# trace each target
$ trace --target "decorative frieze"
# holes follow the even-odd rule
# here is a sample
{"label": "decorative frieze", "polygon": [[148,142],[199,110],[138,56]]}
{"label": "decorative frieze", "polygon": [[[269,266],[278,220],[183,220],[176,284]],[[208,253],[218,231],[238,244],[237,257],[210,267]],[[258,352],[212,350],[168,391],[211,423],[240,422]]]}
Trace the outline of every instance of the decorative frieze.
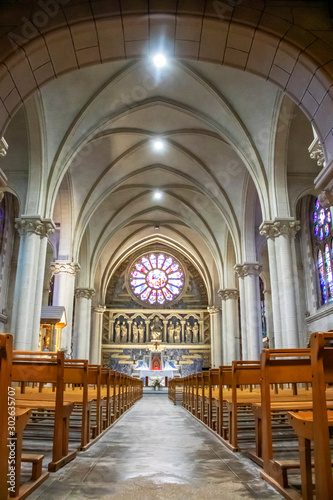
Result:
{"label": "decorative frieze", "polygon": [[78,298],[84,298],[90,300],[95,294],[95,290],[91,288],[76,288],[75,293],[75,297]]}
{"label": "decorative frieze", "polygon": [[30,232],[43,237],[48,237],[55,232],[55,225],[52,219],[44,219],[39,216],[24,216],[24,215],[20,218],[15,219],[15,227],[21,236],[23,236]]}
{"label": "decorative frieze", "polygon": [[239,296],[239,293],[237,289],[220,289],[218,292],[218,293],[222,300],[229,300],[227,299],[237,300]]}
{"label": "decorative frieze", "polygon": [[269,238],[273,239],[282,235],[285,235],[291,238],[295,237],[296,233],[300,230],[300,221],[296,220],[293,218],[279,218],[272,221],[263,221],[259,228],[260,235],[266,236],[267,240]]}
{"label": "decorative frieze", "polygon": [[74,276],[78,275],[77,274],[80,270],[80,264],[69,261],[63,260],[58,260],[56,261],[51,263],[51,271],[52,275],[66,274]]}
{"label": "decorative frieze", "polygon": [[245,263],[241,264],[237,264],[234,266],[234,270],[238,276],[239,278],[243,278],[247,276],[259,276],[262,270],[262,266],[257,263]]}

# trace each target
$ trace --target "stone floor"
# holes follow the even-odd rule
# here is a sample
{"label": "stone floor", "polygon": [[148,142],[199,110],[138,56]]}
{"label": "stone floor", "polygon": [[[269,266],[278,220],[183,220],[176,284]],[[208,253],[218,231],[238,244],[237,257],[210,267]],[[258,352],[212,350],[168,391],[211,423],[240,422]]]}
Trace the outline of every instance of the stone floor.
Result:
{"label": "stone floor", "polygon": [[260,478],[258,468],[247,459],[226,449],[216,437],[192,417],[180,406],[174,406],[165,396],[157,395],[144,397],[93,446],[85,452],[80,452],[75,460],[56,473],[51,474],[49,479],[35,492],[28,498],[32,500],[44,500],[63,499],[80,500],[84,499],[113,500],[196,500],[278,499],[282,498]]}

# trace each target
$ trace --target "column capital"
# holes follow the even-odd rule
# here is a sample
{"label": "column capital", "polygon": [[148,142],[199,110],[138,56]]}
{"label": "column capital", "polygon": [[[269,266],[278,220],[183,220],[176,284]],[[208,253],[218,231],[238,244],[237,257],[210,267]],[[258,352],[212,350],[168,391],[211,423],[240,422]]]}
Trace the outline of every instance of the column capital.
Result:
{"label": "column capital", "polygon": [[321,143],[318,137],[315,137],[313,141],[308,148],[309,154],[312,159],[316,160],[318,166],[323,167],[325,167],[325,158],[323,148]]}
{"label": "column capital", "polygon": [[76,288],[75,293],[75,297],[78,298],[84,298],[89,300],[90,299],[95,295],[95,289],[91,288]]}
{"label": "column capital", "polygon": [[30,232],[43,237],[47,237],[55,232],[56,227],[52,219],[45,219],[36,214],[36,216],[22,215],[21,218],[15,219],[15,227],[21,236],[25,235]]}
{"label": "column capital", "polygon": [[100,314],[104,313],[106,309],[106,307],[102,305],[98,305],[100,306],[96,306],[92,307],[92,312],[94,312]]}
{"label": "column capital", "polygon": [[237,300],[239,296],[239,293],[237,289],[220,289],[218,292],[218,293],[222,300],[226,300],[230,299]]}
{"label": "column capital", "polygon": [[78,275],[77,274],[80,270],[80,264],[65,260],[58,260],[51,263],[51,269],[52,275],[67,274],[74,276]]}
{"label": "column capital", "polygon": [[259,275],[262,270],[262,266],[258,263],[245,263],[241,264],[237,264],[234,266],[234,270],[236,274],[237,274],[239,278],[243,278],[247,276],[259,276]]}
{"label": "column capital", "polygon": [[220,308],[215,306],[209,306],[208,305],[207,310],[210,315],[216,314],[220,312]]}
{"label": "column capital", "polygon": [[271,238],[272,239],[280,236],[285,235],[291,238],[295,237],[296,232],[300,231],[300,222],[294,218],[276,218],[271,221],[263,221],[259,228],[260,234],[266,236],[267,239]]}
{"label": "column capital", "polygon": [[327,190],[321,191],[321,192],[318,197],[319,202],[322,207],[324,208],[328,208],[332,206],[333,206],[333,189],[329,189],[331,190]]}

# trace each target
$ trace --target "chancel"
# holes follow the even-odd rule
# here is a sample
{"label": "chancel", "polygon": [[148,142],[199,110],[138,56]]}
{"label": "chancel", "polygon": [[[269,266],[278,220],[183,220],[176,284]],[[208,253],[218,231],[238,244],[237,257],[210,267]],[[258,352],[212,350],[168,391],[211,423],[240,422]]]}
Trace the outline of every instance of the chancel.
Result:
{"label": "chancel", "polygon": [[[331,388],[333,301],[333,14],[330,0],[195,0],[4,0],[0,8],[0,498],[54,498],[167,499],[272,498],[332,500],[333,400]],[[17,444],[6,448],[11,437]]]}

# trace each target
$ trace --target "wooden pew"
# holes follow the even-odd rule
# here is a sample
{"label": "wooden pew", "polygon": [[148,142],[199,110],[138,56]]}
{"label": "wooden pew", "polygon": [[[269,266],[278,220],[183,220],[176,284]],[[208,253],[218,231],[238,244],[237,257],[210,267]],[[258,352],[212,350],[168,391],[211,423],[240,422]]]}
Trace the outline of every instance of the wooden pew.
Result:
{"label": "wooden pew", "polygon": [[[10,497],[20,499],[24,499],[49,477],[49,472],[42,472],[42,463],[44,456],[40,455],[22,454],[23,431],[31,415],[31,410],[28,409],[24,410],[17,407],[15,403],[15,399],[14,390],[11,386],[12,370],[12,350],[13,340],[11,335],[7,334],[0,334],[0,496],[1,500],[7,500],[10,492]],[[22,461],[32,463],[32,475],[30,480],[21,485],[20,481],[21,465]]]}
{"label": "wooden pew", "polygon": [[21,401],[17,401],[17,407],[36,409],[42,408],[48,410],[54,411],[54,425],[53,444],[52,461],[48,464],[49,471],[55,471],[76,457],[76,451],[68,451],[69,419],[74,407],[74,403],[70,403],[64,402],[64,352],[59,352],[55,353],[49,352],[34,352],[14,351],[13,355],[12,376],[13,381],[20,382],[24,381],[29,382],[56,384],[56,394],[55,401],[45,400],[41,398],[37,400]]}
{"label": "wooden pew", "polygon": [[[288,416],[290,422],[298,436],[301,466],[302,498],[308,500],[313,500],[311,449],[311,440],[314,444],[315,491],[317,500],[333,500],[332,459],[330,445],[330,431],[333,427],[333,411],[328,410],[326,384],[333,384],[333,333],[318,332],[311,335],[310,343],[313,407],[312,411],[294,413],[290,412]],[[329,347],[326,342],[330,342]]]}
{"label": "wooden pew", "polygon": [[[262,477],[287,498],[293,499],[298,497],[296,491],[290,488],[286,488],[286,470],[288,470],[288,463],[274,460],[273,451],[272,426],[272,413],[270,384],[288,384],[311,383],[311,374],[310,349],[305,349],[290,349],[272,350],[264,349],[261,354],[261,375],[262,379],[261,392],[261,415],[262,419],[261,430],[263,438],[262,443],[262,450],[263,468]],[[293,405],[297,401],[298,395],[291,397],[283,407],[287,410],[288,405]],[[304,404],[305,406],[310,402],[305,400]],[[281,399],[279,403],[284,403]]]}

